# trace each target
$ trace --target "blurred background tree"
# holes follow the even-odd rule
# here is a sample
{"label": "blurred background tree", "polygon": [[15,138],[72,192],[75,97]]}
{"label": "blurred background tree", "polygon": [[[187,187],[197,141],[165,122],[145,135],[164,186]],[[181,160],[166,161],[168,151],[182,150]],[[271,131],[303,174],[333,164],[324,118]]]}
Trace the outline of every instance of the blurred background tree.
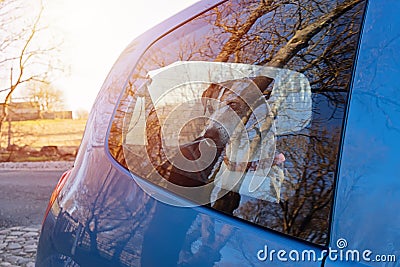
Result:
{"label": "blurred background tree", "polygon": [[74,113],[74,119],[85,119],[85,120],[87,119],[89,115],[89,111],[85,109],[81,109],[83,108],[76,110]]}
{"label": "blurred background tree", "polygon": [[[54,89],[50,89],[49,84],[57,72],[63,69],[62,64],[59,59],[59,49],[61,42],[57,41],[56,37],[51,35],[48,29],[42,22],[42,15],[45,8],[44,2],[40,1],[5,0],[0,2],[0,101],[1,105],[0,112],[0,132],[2,135],[7,132],[2,126],[7,116],[12,98],[22,90],[28,82],[36,84],[43,84],[43,88],[47,90],[52,99],[61,97],[59,92]],[[52,100],[50,101],[42,101],[47,109],[56,101]]]}
{"label": "blurred background tree", "polygon": [[39,107],[39,112],[61,111],[65,108],[64,95],[62,91],[58,89],[52,84],[48,82],[44,81],[36,82],[38,81],[30,81],[23,95],[27,97],[32,104],[37,104]]}

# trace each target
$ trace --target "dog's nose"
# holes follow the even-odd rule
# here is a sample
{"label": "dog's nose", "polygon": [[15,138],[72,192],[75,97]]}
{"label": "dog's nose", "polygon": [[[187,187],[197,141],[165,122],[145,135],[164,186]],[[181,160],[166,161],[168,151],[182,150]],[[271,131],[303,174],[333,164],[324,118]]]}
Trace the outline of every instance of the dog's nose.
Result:
{"label": "dog's nose", "polygon": [[228,143],[229,139],[229,135],[226,130],[223,126],[216,122],[215,122],[210,125],[206,129],[204,134],[204,138],[208,138],[212,140],[217,148],[224,148],[227,143]]}

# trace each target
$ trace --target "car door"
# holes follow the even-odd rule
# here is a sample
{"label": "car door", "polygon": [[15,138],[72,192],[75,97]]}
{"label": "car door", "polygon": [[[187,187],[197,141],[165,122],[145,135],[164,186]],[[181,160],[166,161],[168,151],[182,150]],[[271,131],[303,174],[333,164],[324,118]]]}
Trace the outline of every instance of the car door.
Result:
{"label": "car door", "polygon": [[366,1],[300,1],[284,2],[239,0],[208,3],[212,7],[161,36],[149,46],[139,61],[132,63],[132,72],[115,113],[109,134],[108,147],[111,154],[132,177],[145,194],[151,195],[157,204],[153,215],[143,231],[144,240],[141,249],[141,265],[155,265],[168,262],[184,266],[218,266],[271,265],[320,266],[327,257],[331,208],[342,133],[347,108],[349,91]]}
{"label": "car door", "polygon": [[398,37],[400,33],[399,20],[395,11],[399,6],[399,1],[369,1],[364,30],[362,37],[351,100],[339,177],[337,187],[330,246],[337,251],[335,257],[327,259],[327,266],[367,265],[372,266],[399,266],[400,247],[399,238],[399,179],[398,165],[399,135],[400,116],[398,107],[400,102],[398,91],[400,72],[398,61],[399,56],[400,42]]}

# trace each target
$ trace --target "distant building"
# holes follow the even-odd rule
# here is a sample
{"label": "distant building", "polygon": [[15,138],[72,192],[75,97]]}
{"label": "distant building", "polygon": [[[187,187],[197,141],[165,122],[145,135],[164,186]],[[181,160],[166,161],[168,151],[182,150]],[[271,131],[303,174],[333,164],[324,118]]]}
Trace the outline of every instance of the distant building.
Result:
{"label": "distant building", "polygon": [[41,115],[43,120],[44,119],[72,119],[72,111],[55,111],[53,112],[43,112]]}
{"label": "distant building", "polygon": [[[7,120],[10,118],[11,121],[16,121],[31,120],[38,119],[40,115],[40,110],[39,103],[35,102],[11,102],[8,106],[8,115],[6,119]],[[5,103],[0,103],[1,112],[2,112],[4,104]]]}
{"label": "distant building", "polygon": [[[7,120],[10,118],[11,121],[22,121],[26,120],[47,119],[72,119],[72,111],[65,111],[43,112],[40,110],[40,106],[38,102],[29,102],[25,101],[23,102],[11,102],[8,106],[8,115],[6,119]],[[3,109],[4,103],[0,103],[0,113]]]}

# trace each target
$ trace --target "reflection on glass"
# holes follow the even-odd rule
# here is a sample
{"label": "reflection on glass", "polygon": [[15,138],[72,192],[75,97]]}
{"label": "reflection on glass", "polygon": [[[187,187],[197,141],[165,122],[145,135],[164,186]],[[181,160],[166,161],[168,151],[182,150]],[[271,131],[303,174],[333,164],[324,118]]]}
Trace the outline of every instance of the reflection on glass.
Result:
{"label": "reflection on glass", "polygon": [[[361,0],[332,1],[328,0],[279,2],[273,1],[245,1],[235,0],[219,5],[162,38],[150,47],[139,62],[120,103],[111,130],[109,145],[112,155],[135,174],[198,203],[207,204],[218,210],[268,228],[319,244],[324,244],[327,239],[329,216],[339,144],[352,69],[365,2]],[[262,73],[280,69],[281,74]],[[294,88],[292,93],[284,88]]]}
{"label": "reflection on glass", "polygon": [[[190,186],[210,183],[214,182],[213,187],[237,192],[260,199],[279,201],[285,169],[278,166],[285,161],[283,153],[275,156],[275,137],[302,130],[310,123],[312,111],[311,89],[306,77],[296,72],[277,68],[233,63],[189,62],[177,62],[166,67],[149,72],[147,82],[139,89],[143,94],[132,101],[132,112],[129,118],[123,144],[129,169],[137,175],[155,181],[158,177],[160,185],[166,185],[172,178],[179,186]],[[257,85],[256,79],[262,78],[274,80],[274,86],[268,94],[263,94]],[[163,178],[159,171],[145,172],[137,166],[137,158],[131,158],[132,153],[142,158],[145,165],[153,166],[155,170],[162,170]],[[210,196],[205,195],[203,199],[199,199],[200,204],[207,204],[213,201]],[[157,121],[150,121],[148,115],[153,112]],[[225,148],[222,162],[217,162],[223,150],[218,148]],[[151,136],[158,136],[157,140],[162,143],[154,143]],[[196,195],[200,196],[205,189],[200,188]],[[157,125],[159,132],[155,131],[150,125]],[[169,183],[169,189],[173,189],[174,185]],[[178,176],[185,176],[178,182]],[[216,85],[220,91],[216,95]],[[149,152],[149,157],[142,156]],[[214,202],[219,198],[214,196]],[[146,106],[152,109],[146,110]]]}

